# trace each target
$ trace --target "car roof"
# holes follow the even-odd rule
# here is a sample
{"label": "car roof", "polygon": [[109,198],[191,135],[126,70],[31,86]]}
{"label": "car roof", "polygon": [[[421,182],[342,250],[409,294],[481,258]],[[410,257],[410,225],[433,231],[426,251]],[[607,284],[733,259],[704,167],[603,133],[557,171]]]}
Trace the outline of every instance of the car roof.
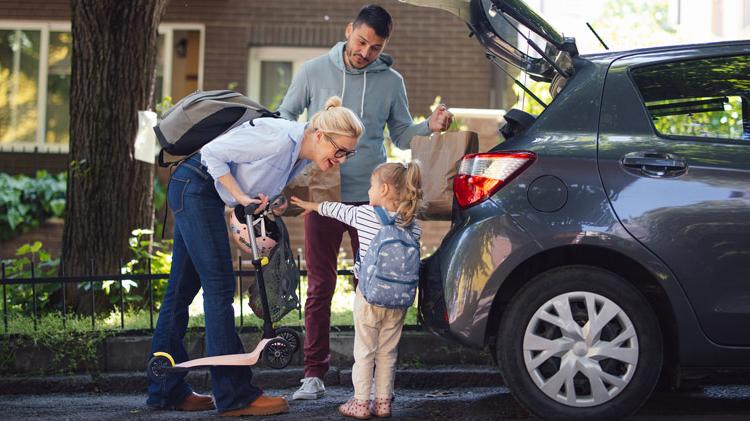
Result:
{"label": "car roof", "polygon": [[623,57],[642,54],[646,54],[684,50],[693,49],[740,46],[745,45],[750,47],[750,40],[734,40],[730,41],[723,41],[707,43],[683,44],[649,47],[629,50],[613,51],[607,51],[599,53],[589,54],[583,54],[579,57],[592,61],[603,62],[613,61]]}

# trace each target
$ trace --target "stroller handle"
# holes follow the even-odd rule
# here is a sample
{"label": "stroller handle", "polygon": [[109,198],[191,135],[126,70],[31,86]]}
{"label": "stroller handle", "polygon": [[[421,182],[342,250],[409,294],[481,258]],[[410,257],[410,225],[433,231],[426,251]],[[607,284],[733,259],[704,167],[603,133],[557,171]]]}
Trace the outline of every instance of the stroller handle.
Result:
{"label": "stroller handle", "polygon": [[252,215],[255,213],[259,206],[260,205],[256,203],[252,203],[244,207],[244,211],[246,216]]}

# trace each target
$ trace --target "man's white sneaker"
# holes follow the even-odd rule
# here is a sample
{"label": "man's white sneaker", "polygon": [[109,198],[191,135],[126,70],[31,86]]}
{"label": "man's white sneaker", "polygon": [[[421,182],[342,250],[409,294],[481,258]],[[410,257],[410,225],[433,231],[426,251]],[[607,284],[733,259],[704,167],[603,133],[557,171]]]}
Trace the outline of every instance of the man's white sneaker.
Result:
{"label": "man's white sneaker", "polygon": [[292,399],[294,400],[305,399],[310,400],[317,399],[325,395],[325,387],[323,382],[320,378],[314,377],[306,377],[300,381],[302,385],[293,395]]}

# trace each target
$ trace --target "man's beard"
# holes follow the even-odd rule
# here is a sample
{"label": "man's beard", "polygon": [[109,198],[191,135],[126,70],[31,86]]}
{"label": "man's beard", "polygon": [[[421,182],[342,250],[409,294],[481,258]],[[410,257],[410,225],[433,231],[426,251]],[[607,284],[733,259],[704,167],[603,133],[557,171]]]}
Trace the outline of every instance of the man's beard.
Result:
{"label": "man's beard", "polygon": [[[358,54],[353,53],[349,50],[348,45],[347,45],[344,52],[347,58],[348,58],[348,62],[349,66],[356,69],[360,69],[366,67],[366,66],[371,63],[365,59],[365,58]],[[363,62],[362,66],[358,67],[355,65],[354,58],[355,56],[359,57]]]}

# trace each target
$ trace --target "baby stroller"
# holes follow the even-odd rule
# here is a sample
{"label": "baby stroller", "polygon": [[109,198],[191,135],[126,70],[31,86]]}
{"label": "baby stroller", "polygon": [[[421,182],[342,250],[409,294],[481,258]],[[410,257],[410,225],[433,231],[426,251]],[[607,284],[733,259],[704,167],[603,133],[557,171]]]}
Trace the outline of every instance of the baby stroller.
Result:
{"label": "baby stroller", "polygon": [[[250,306],[258,316],[263,319],[263,337],[251,353],[226,355],[201,358],[176,364],[172,356],[166,352],[155,352],[147,365],[147,376],[153,380],[160,380],[165,378],[167,374],[214,366],[248,366],[255,365],[261,357],[269,367],[277,369],[285,368],[289,363],[293,355],[299,348],[300,341],[298,333],[293,329],[285,327],[274,329],[273,325],[300,304],[295,291],[299,282],[299,271],[293,257],[286,228],[280,215],[286,206],[286,198],[280,195],[274,198],[260,215],[254,215],[258,205],[252,204],[246,207],[238,206],[233,211],[230,226],[233,235],[243,251],[251,250],[256,281],[249,289],[250,297]],[[272,299],[268,300],[270,290]],[[238,223],[244,219],[245,224]]]}

